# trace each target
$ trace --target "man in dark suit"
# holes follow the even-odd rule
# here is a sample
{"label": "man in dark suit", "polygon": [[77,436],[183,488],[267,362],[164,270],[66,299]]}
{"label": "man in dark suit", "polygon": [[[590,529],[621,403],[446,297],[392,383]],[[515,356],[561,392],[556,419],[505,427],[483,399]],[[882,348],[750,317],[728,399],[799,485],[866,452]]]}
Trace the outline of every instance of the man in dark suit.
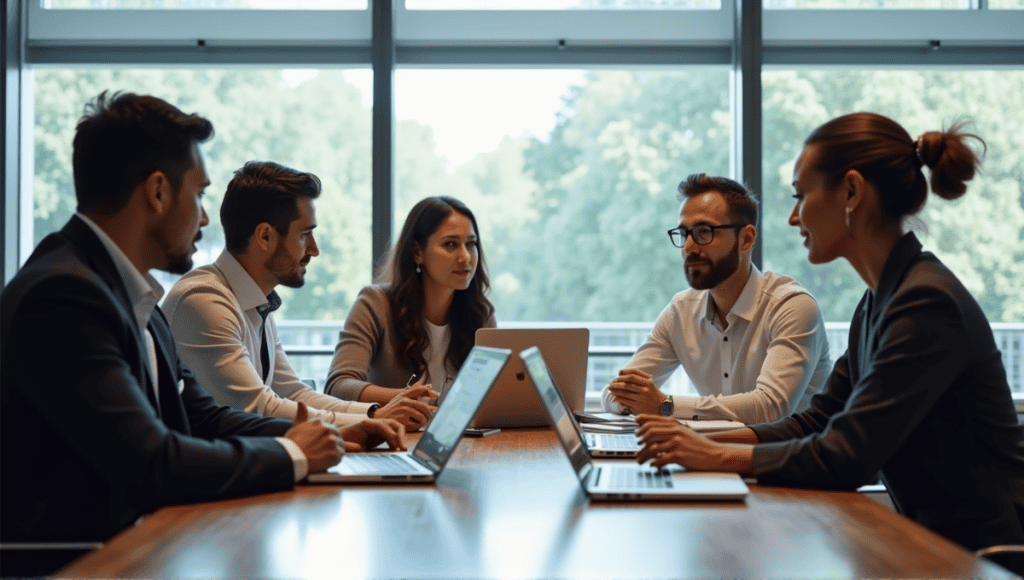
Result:
{"label": "man in dark suit", "polygon": [[[339,462],[345,444],[335,427],[305,420],[304,409],[295,422],[260,417],[217,405],[180,361],[167,322],[156,303],[164,291],[148,271],[154,268],[182,274],[190,269],[201,227],[209,222],[200,200],[209,182],[199,145],[213,134],[209,120],[186,114],[158,98],[131,94],[100,95],[76,129],[73,162],[78,212],[61,231],[47,236],[0,295],[0,469],[3,473],[0,538],[4,542],[75,542],[104,540],[160,506],[287,489],[310,472],[323,470]],[[402,431],[397,422],[377,421],[352,435],[401,446]]]}

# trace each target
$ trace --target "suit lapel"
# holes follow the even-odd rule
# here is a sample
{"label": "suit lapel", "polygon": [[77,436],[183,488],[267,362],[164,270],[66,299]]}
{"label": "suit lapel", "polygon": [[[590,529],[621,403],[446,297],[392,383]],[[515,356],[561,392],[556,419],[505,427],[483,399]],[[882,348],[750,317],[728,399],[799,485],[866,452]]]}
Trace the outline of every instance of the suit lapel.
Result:
{"label": "suit lapel", "polygon": [[161,406],[155,394],[148,364],[148,348],[135,319],[135,313],[119,271],[105,246],[88,225],[76,216],[73,216],[61,231],[61,235],[71,242],[82,261],[101,277],[109,287],[115,299],[115,305],[120,316],[126,323],[134,338],[136,346],[136,359],[133,368],[136,379],[146,392],[146,396],[160,417]]}
{"label": "suit lapel", "polygon": [[179,390],[180,375],[178,371],[178,360],[172,334],[160,308],[156,306],[150,319],[149,329],[154,339],[157,355],[157,363],[160,388],[160,402],[164,422],[167,426],[184,434],[191,434],[186,413]]}

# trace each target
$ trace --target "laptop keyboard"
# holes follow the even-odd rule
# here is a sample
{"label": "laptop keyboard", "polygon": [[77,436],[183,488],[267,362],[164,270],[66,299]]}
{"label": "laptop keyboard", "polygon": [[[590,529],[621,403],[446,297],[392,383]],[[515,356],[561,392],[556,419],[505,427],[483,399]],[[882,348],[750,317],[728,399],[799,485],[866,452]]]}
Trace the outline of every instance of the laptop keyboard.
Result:
{"label": "laptop keyboard", "polygon": [[344,462],[348,463],[353,470],[366,473],[379,473],[385,475],[415,473],[417,470],[413,467],[405,456],[386,454],[346,454],[344,458]]}
{"label": "laptop keyboard", "polygon": [[629,468],[601,467],[606,471],[610,481],[607,487],[614,489],[664,489],[672,487],[671,476],[652,470],[641,470]]}

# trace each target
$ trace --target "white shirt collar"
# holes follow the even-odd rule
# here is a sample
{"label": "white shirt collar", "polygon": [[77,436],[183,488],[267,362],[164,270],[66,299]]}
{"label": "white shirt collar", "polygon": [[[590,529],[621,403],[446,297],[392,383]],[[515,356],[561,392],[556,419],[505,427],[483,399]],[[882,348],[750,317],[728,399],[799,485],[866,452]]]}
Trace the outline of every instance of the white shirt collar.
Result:
{"label": "white shirt collar", "polygon": [[[764,282],[765,277],[755,265],[751,263],[748,278],[740,295],[726,316],[729,322],[738,317],[750,321],[756,314],[757,305],[760,288]],[[716,316],[712,303],[710,290],[706,290],[704,294],[705,319],[709,322],[713,322]]]}
{"label": "white shirt collar", "polygon": [[251,310],[268,303],[268,298],[263,293],[252,277],[231,253],[226,249],[221,252],[214,265],[220,270],[243,311]]}
{"label": "white shirt collar", "polygon": [[119,273],[124,284],[141,330],[146,328],[150,316],[153,310],[164,294],[164,289],[160,284],[148,271],[143,273],[138,270],[119,246],[107,235],[105,231],[89,218],[81,213],[74,214],[85,223],[97,236],[107,250]]}

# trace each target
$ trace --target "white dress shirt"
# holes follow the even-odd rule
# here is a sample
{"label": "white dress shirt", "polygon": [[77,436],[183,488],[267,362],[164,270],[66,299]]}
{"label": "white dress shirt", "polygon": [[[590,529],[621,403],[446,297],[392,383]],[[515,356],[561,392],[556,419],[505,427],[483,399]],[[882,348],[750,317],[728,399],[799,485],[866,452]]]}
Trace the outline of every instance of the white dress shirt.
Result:
{"label": "white dress shirt", "polygon": [[288,362],[277,334],[273,314],[267,316],[266,329],[269,359],[269,369],[264,380],[260,356],[262,319],[256,308],[269,302],[256,283],[234,256],[225,249],[214,264],[197,268],[183,276],[169,291],[163,306],[183,360],[218,402],[259,415],[294,419],[300,401],[307,405],[311,419],[320,419],[340,427],[352,424],[365,419],[370,403],[346,401],[315,391],[300,380]]}
{"label": "white dress shirt", "polygon": [[[150,274],[140,272],[119,247],[101,228],[85,215],[77,213],[75,214],[95,233],[110,255],[124,283],[133,307],[137,323],[147,343],[149,370],[154,391],[159,401],[158,374],[156,368],[156,355],[154,339],[148,328],[149,318],[164,292],[162,285]],[[295,442],[283,437],[273,438],[283,446],[293,461],[294,480],[298,482],[305,478],[308,472],[308,459]],[[200,377],[199,384],[205,386]]]}
{"label": "white dress shirt", "polygon": [[[811,397],[821,390],[831,366],[823,316],[815,299],[793,279],[770,272],[763,274],[752,265],[750,275],[738,299],[726,316],[728,327],[724,329],[716,316],[709,290],[689,290],[678,293],[660,315],[647,342],[640,347],[626,366],[647,372],[659,388],[681,364],[700,396],[673,396],[675,417],[687,419],[726,419],[751,424],[774,421],[807,408]],[[602,394],[602,406],[607,411],[625,413],[624,409],[613,400],[606,386]]]}

